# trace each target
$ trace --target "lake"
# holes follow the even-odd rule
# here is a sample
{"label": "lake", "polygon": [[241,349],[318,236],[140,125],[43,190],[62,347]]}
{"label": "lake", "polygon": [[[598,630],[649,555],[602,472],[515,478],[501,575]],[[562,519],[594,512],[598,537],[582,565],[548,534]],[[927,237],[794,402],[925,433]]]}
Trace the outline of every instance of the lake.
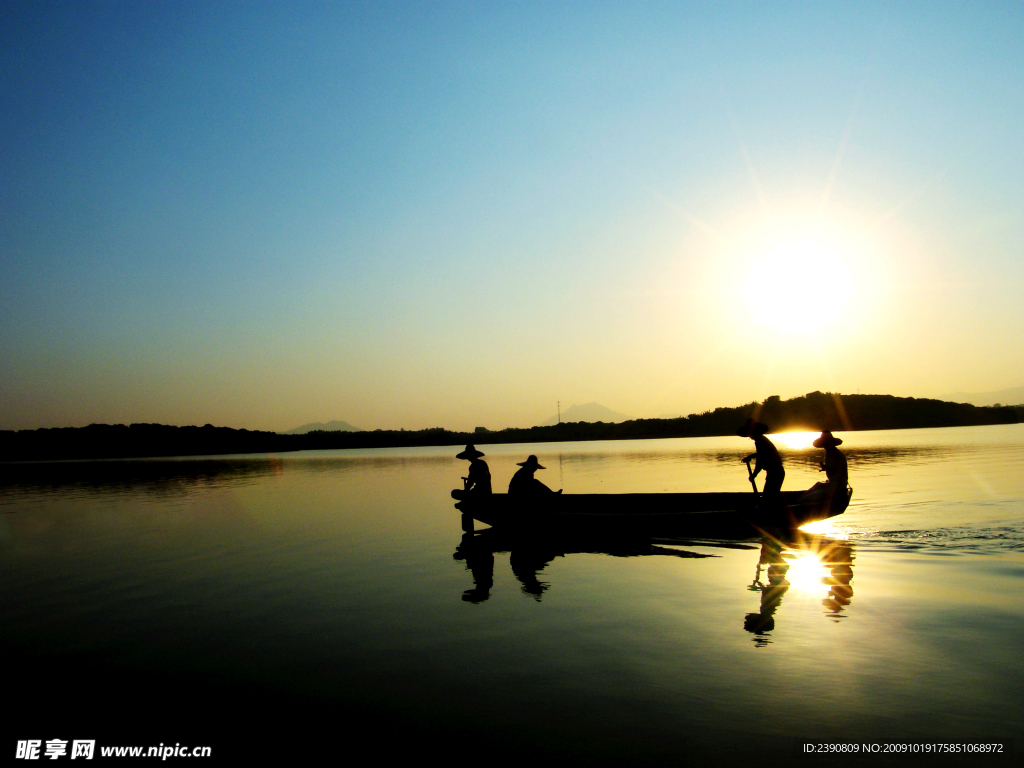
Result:
{"label": "lake", "polygon": [[[854,494],[847,513],[784,542],[740,541],[613,542],[520,549],[491,534],[465,534],[449,493],[468,469],[453,447],[305,452],[295,454],[7,465],[0,469],[0,629],[11,710],[1,726],[9,739],[96,739],[98,744],[212,744],[214,759],[357,757],[369,750],[381,759],[562,763],[818,764],[823,759],[796,753],[798,743],[1000,742],[1003,755],[967,757],[982,764],[1018,760],[1024,702],[1024,425],[842,433]],[[498,491],[531,452],[545,467],[536,477],[567,492],[749,491],[741,458],[753,449],[749,439],[720,438],[482,446]],[[822,478],[808,434],[773,435],[787,464],[786,490],[807,487]],[[835,764],[864,764],[842,756]]]}

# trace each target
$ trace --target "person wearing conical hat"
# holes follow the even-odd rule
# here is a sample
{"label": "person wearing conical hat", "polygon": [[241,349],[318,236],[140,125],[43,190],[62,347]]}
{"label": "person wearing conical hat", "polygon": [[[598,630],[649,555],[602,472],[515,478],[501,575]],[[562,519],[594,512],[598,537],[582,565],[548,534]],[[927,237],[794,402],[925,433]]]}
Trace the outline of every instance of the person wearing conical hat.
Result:
{"label": "person wearing conical hat", "polygon": [[[517,464],[521,467],[514,475],[509,486],[509,495],[524,496],[535,496],[556,493],[533,476],[537,469],[545,469],[539,463],[535,455],[530,455],[526,461]],[[560,489],[557,493],[561,493]]]}
{"label": "person wearing conical hat", "polygon": [[751,478],[755,478],[763,469],[766,474],[765,484],[762,493],[767,496],[776,495],[780,493],[785,476],[782,459],[773,443],[765,435],[771,429],[766,425],[749,418],[737,432],[738,436],[751,438],[754,442],[756,451],[743,459],[744,463],[754,459],[755,463]]}
{"label": "person wearing conical hat", "polygon": [[464,493],[475,495],[488,495],[492,494],[491,479],[488,465],[481,459],[485,454],[476,449],[473,444],[469,444],[464,451],[458,454],[455,458],[469,460],[470,464],[468,476],[464,478]]}
{"label": "person wearing conical hat", "polygon": [[828,483],[835,488],[845,489],[848,482],[848,469],[846,457],[839,451],[837,446],[842,444],[843,440],[833,436],[829,430],[823,430],[820,437],[813,442],[813,446],[825,449],[825,460],[820,465],[821,471],[825,471]]}

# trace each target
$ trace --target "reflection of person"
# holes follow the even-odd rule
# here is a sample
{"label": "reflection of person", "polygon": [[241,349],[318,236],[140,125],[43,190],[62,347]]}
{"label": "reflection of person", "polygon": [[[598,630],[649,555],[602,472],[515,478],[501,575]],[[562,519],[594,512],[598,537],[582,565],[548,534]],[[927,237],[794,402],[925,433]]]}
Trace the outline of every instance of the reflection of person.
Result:
{"label": "reflection of person", "polygon": [[534,600],[540,602],[543,593],[549,589],[549,583],[539,580],[539,574],[559,553],[551,549],[538,546],[523,545],[514,547],[510,554],[510,565],[513,573],[519,582],[523,593],[532,596]]}
{"label": "reflection of person", "polygon": [[[775,628],[774,615],[790,585],[786,577],[790,566],[781,555],[782,544],[772,539],[764,539],[754,580],[749,589],[761,592],[760,609],[758,613],[747,613],[744,620],[744,630],[762,636]],[[767,564],[767,585],[760,582],[761,567]],[[762,646],[767,644],[767,638],[759,637],[754,640],[757,645]]]}
{"label": "reflection of person", "polygon": [[546,495],[556,493],[561,493],[561,490],[555,492],[533,476],[537,469],[545,469],[539,463],[535,455],[530,455],[526,461],[517,464],[521,467],[514,475],[510,483],[508,494],[521,497]]}
{"label": "reflection of person", "polygon": [[834,437],[829,430],[823,430],[820,437],[813,442],[813,447],[825,449],[825,460],[820,464],[821,470],[826,472],[827,481],[835,488],[845,489],[848,482],[848,469],[846,457],[838,450],[837,446],[842,444],[842,439]]}
{"label": "reflection of person", "polygon": [[511,569],[521,588],[522,593],[540,602],[544,593],[550,588],[550,584],[541,578],[546,567],[556,558],[575,553],[603,554],[618,557],[662,556],[690,559],[712,558],[716,555],[694,552],[655,544],[650,539],[616,536],[596,539],[590,536],[579,538],[562,534],[552,538],[534,531],[525,536],[500,528],[488,528],[474,534],[472,518],[464,516],[463,526],[464,534],[453,555],[455,560],[464,562],[473,575],[474,588],[464,591],[462,600],[478,604],[488,599],[493,585],[495,554],[508,552]]}
{"label": "reflection of person", "polygon": [[464,493],[475,495],[488,495],[492,494],[491,481],[488,465],[480,459],[484,454],[478,450],[470,443],[463,452],[457,454],[456,458],[470,460],[469,474],[464,480]]}
{"label": "reflection of person", "polygon": [[853,578],[853,555],[852,548],[849,544],[844,543],[836,545],[825,552],[823,557],[824,565],[830,568],[832,574],[824,579],[824,583],[830,586],[829,596],[823,601],[823,605],[831,611],[828,615],[836,619],[841,617],[843,608],[851,604],[853,593],[853,588],[851,583]]}
{"label": "reflection of person", "polygon": [[490,590],[493,585],[494,555],[490,547],[477,535],[471,531],[464,533],[461,542],[453,555],[454,560],[464,561],[467,567],[472,573],[474,584],[474,588],[467,590],[463,593],[462,600],[477,604],[487,600],[490,596]]}
{"label": "reflection of person", "polygon": [[782,460],[776,448],[765,435],[771,429],[766,425],[749,418],[737,432],[740,437],[748,437],[754,441],[756,452],[744,458],[744,463],[754,459],[755,464],[751,477],[755,478],[763,469],[767,474],[763,491],[764,495],[776,495],[780,493],[785,476]]}

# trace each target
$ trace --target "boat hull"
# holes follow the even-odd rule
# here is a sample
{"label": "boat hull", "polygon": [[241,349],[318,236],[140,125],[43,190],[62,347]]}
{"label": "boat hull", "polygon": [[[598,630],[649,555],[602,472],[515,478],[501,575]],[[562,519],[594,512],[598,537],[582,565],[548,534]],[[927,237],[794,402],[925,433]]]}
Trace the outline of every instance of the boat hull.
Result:
{"label": "boat hull", "polygon": [[478,521],[494,527],[513,528],[539,528],[631,533],[648,535],[680,533],[730,536],[754,535],[775,530],[791,530],[808,523],[842,514],[848,506],[852,493],[852,488],[833,489],[822,482],[805,491],[786,491],[773,501],[747,493],[625,494],[554,494],[524,499],[501,494],[478,496],[455,490],[451,496],[459,501],[456,508]]}

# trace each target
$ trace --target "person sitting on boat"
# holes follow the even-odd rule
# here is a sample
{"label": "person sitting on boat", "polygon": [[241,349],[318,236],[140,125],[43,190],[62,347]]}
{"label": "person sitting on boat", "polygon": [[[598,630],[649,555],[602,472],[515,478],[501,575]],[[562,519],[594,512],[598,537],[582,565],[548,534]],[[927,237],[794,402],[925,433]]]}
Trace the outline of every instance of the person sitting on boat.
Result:
{"label": "person sitting on boat", "polygon": [[509,495],[521,496],[536,496],[557,493],[561,493],[561,490],[555,492],[533,476],[537,469],[545,469],[538,461],[536,455],[530,455],[526,461],[517,464],[521,467],[514,475],[509,486]]}
{"label": "person sitting on boat", "polygon": [[843,453],[838,450],[837,446],[842,444],[843,440],[833,436],[829,430],[823,430],[820,437],[813,442],[813,447],[825,449],[825,460],[820,464],[821,471],[825,471],[828,483],[834,488],[846,489],[848,481],[848,470],[847,461]]}
{"label": "person sitting on boat", "polygon": [[751,481],[763,470],[767,473],[763,491],[763,495],[776,495],[780,493],[785,476],[782,459],[773,443],[765,435],[771,429],[766,425],[749,418],[737,432],[740,437],[748,437],[754,441],[756,452],[744,458],[743,461],[748,464],[753,459],[755,463],[751,476]]}
{"label": "person sitting on boat", "polygon": [[490,495],[492,492],[490,471],[487,464],[480,459],[485,455],[477,449],[470,443],[463,452],[457,454],[456,458],[470,461],[468,476],[464,478],[464,493],[475,495]]}

